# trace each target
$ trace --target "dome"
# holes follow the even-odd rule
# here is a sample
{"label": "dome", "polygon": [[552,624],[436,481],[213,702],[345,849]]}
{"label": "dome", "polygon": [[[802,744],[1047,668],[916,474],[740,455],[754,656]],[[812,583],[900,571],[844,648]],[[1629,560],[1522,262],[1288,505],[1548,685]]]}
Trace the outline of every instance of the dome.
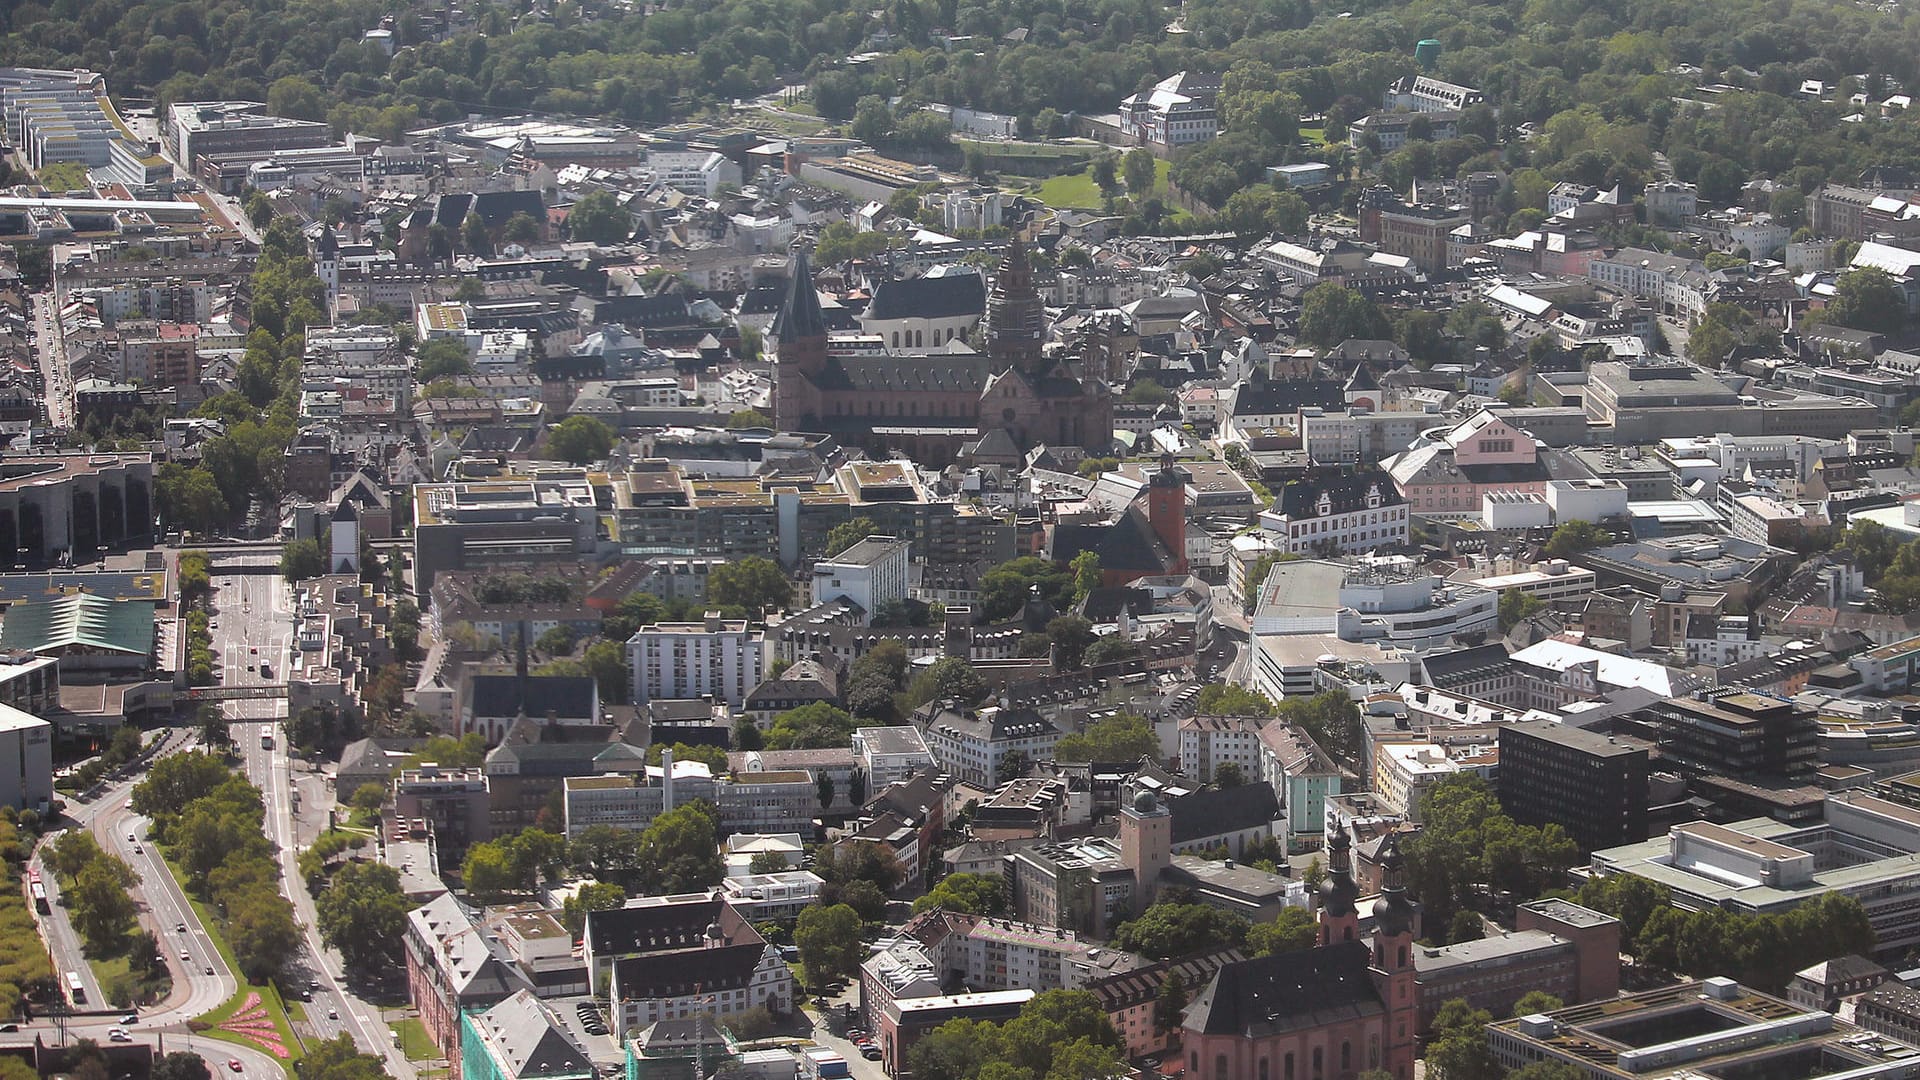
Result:
{"label": "dome", "polygon": [[1328,916],[1343,917],[1354,914],[1359,893],[1358,887],[1349,874],[1340,872],[1327,874],[1319,886],[1320,907]]}
{"label": "dome", "polygon": [[1133,803],[1133,807],[1136,812],[1144,814],[1157,812],[1158,806],[1157,799],[1151,791],[1142,790],[1136,794]]}
{"label": "dome", "polygon": [[1415,914],[1413,906],[1402,889],[1392,889],[1384,892],[1373,907],[1377,933],[1389,936],[1395,936],[1411,932]]}

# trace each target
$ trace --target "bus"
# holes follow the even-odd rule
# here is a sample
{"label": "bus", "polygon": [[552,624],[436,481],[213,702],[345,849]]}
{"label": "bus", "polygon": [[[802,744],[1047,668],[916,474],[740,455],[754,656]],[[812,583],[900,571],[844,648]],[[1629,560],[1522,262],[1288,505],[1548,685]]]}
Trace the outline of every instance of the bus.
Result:
{"label": "bus", "polygon": [[30,883],[30,892],[36,911],[42,915],[50,915],[50,907],[44,884],[37,880]]}
{"label": "bus", "polygon": [[260,745],[263,750],[271,751],[274,747],[274,743],[273,736],[269,733],[260,735]]}
{"label": "bus", "polygon": [[69,999],[74,1006],[86,1004],[86,996],[84,987],[79,974],[75,971],[67,971],[65,977]]}

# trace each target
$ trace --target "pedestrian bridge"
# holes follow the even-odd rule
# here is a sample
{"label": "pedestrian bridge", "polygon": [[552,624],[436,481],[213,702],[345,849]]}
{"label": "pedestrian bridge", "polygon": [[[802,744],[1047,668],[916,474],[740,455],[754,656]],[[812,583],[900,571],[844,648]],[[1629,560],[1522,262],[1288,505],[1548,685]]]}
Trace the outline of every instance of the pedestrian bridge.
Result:
{"label": "pedestrian bridge", "polygon": [[283,683],[234,686],[192,687],[185,692],[188,701],[223,701],[285,698],[288,694],[288,685]]}

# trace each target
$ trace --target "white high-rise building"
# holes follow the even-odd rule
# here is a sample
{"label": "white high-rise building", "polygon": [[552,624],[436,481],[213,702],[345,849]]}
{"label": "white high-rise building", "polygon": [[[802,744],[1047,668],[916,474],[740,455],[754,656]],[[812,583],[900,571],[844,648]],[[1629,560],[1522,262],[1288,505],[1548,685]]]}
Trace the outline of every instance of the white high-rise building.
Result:
{"label": "white high-rise building", "polygon": [[634,702],[639,705],[655,699],[689,699],[710,695],[735,707],[743,705],[746,694],[762,681],[764,670],[764,643],[761,633],[751,630],[745,620],[724,620],[716,613],[708,613],[703,622],[665,623],[641,626],[626,645],[632,673]]}

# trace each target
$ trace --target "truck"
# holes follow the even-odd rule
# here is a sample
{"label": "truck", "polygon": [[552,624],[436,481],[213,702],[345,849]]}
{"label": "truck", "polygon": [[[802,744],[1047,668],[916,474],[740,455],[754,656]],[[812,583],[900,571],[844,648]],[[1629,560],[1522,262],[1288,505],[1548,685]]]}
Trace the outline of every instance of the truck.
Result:
{"label": "truck", "polygon": [[843,1080],[850,1076],[849,1064],[843,1055],[829,1049],[816,1047],[805,1050],[800,1065],[801,1080]]}

